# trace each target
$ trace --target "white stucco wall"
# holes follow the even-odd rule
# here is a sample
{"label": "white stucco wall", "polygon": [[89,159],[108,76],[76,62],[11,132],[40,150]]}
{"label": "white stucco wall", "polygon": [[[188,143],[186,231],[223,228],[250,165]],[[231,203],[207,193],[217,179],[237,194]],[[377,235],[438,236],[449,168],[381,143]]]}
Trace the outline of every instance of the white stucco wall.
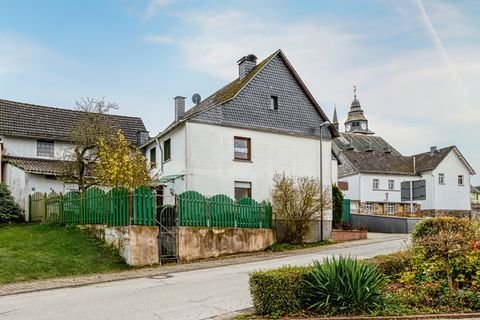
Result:
{"label": "white stucco wall", "polygon": [[28,219],[29,196],[35,192],[48,193],[54,192],[59,193],[65,193],[74,190],[78,190],[77,184],[67,183],[60,180],[47,178],[46,176],[42,175],[27,173],[20,169],[10,164],[4,164],[4,171],[3,182],[8,185],[15,200],[26,213],[26,218]]}
{"label": "white stucco wall", "polygon": [[[320,169],[319,162],[320,144],[318,139],[270,133],[260,131],[193,123],[187,123],[186,128],[187,139],[186,176],[186,189],[195,190],[207,195],[222,193],[234,198],[234,181],[252,182],[252,197],[258,201],[270,199],[274,173],[284,172],[288,175],[318,177]],[[234,160],[234,136],[246,137],[251,139],[251,152],[252,162]],[[331,141],[323,141],[323,182],[325,186],[331,186],[332,181]]]}
{"label": "white stucco wall", "polygon": [[[21,137],[7,136],[3,136],[4,146],[4,154],[6,155],[24,157],[35,158],[39,158],[52,159],[48,157],[43,157],[37,156],[37,139],[33,138]],[[54,159],[63,159],[67,151],[72,148],[72,144],[67,143],[58,141],[54,141]]]}
{"label": "white stucco wall", "polygon": [[[387,198],[386,194],[388,194],[388,202],[401,203],[401,192],[400,188],[403,181],[417,180],[422,179],[418,176],[392,175],[362,174],[350,175],[352,176],[343,177],[339,180],[343,181],[347,181],[349,185],[349,190],[345,191],[345,198],[366,202],[386,202]],[[379,179],[379,189],[373,189],[373,179]],[[394,180],[394,189],[390,191],[388,183],[389,180]]]}
{"label": "white stucco wall", "polygon": [[[346,198],[366,202],[385,202],[386,198],[385,194],[388,193],[388,202],[401,202],[400,185],[401,181],[418,180],[426,180],[426,201],[414,201],[421,205],[421,210],[428,210],[432,209],[441,210],[471,210],[470,193],[470,174],[468,169],[458,157],[456,152],[452,150],[438,166],[435,170],[431,171],[423,172],[421,176],[409,176],[358,174],[340,178],[341,181],[347,181],[350,189],[344,192]],[[445,184],[438,184],[438,177],[441,172],[445,175]],[[392,178],[395,182],[395,190],[388,190],[388,182]],[[380,185],[378,190],[373,190],[373,179],[379,179]],[[459,187],[457,179],[459,175],[464,175],[464,184]]]}
{"label": "white stucco wall", "polygon": [[[452,150],[437,167],[432,173],[433,174],[434,196],[435,209],[439,210],[471,210],[470,193],[470,174],[467,168],[459,158],[456,152]],[[445,177],[445,184],[438,184],[438,174],[443,173]],[[464,175],[464,181],[463,185],[458,185],[458,175]]]}
{"label": "white stucco wall", "polygon": [[[146,146],[146,153],[147,163],[150,164],[150,150],[156,146],[156,156],[157,164],[156,168],[152,169],[152,174],[156,177],[171,175],[180,175],[186,173],[186,145],[185,143],[186,139],[185,135],[186,135],[185,125],[183,124],[173,130],[159,139],[160,147],[155,140]],[[186,191],[186,186],[185,179],[180,178],[166,184],[165,192],[169,193],[171,188],[176,194]],[[171,159],[162,164],[163,158],[163,150],[164,142],[169,139],[171,140]]]}
{"label": "white stucco wall", "polygon": [[4,164],[3,170],[3,181],[9,188],[13,197],[15,198],[16,202],[20,205],[22,209],[28,208],[28,191],[26,188],[26,175],[24,171],[10,164]]}

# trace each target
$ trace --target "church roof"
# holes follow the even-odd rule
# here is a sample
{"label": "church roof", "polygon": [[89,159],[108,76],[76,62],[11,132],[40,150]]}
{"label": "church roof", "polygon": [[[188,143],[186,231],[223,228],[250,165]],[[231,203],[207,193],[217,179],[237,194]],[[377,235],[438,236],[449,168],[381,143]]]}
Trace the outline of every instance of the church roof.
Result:
{"label": "church roof", "polygon": [[340,133],[340,137],[333,140],[333,148],[336,153],[349,149],[359,152],[365,152],[370,149],[374,152],[381,153],[389,152],[394,155],[402,155],[398,151],[385,140],[381,136],[367,135],[363,135],[352,133]]}
{"label": "church roof", "polygon": [[343,152],[343,154],[348,160],[351,165],[355,168],[357,172],[364,173],[370,173],[385,174],[383,173],[402,175],[415,175],[413,161],[412,157],[407,157],[400,155],[375,152],[359,152],[348,150]]}

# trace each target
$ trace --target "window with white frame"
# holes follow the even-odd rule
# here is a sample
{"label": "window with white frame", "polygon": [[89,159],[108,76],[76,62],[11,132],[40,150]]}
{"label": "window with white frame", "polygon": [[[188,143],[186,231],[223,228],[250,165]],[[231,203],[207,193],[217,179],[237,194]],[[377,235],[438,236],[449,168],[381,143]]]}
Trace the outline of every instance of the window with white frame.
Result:
{"label": "window with white frame", "polygon": [[373,179],[373,189],[379,189],[379,179]]}
{"label": "window with white frame", "polygon": [[235,200],[238,200],[244,198],[250,198],[252,197],[251,186],[251,182],[239,181],[235,181],[234,184],[234,192]]}
{"label": "window with white frame", "polygon": [[37,140],[37,156],[50,157],[54,157],[54,142],[52,141],[41,140]]}
{"label": "window with white frame", "polygon": [[366,204],[366,209],[367,213],[372,213],[373,211],[373,203],[369,202],[367,203]]}
{"label": "window with white frame", "polygon": [[438,183],[441,184],[445,184],[445,177],[444,173],[439,173],[438,178]]}
{"label": "window with white frame", "polygon": [[389,180],[388,182],[388,186],[389,190],[394,190],[395,186],[395,184],[394,180]]}
{"label": "window with white frame", "polygon": [[394,214],[395,212],[395,204],[391,203],[389,203],[388,206],[387,210],[388,214]]}
{"label": "window with white frame", "polygon": [[464,184],[464,177],[463,175],[459,175],[458,178],[458,184],[459,186],[463,186]]}

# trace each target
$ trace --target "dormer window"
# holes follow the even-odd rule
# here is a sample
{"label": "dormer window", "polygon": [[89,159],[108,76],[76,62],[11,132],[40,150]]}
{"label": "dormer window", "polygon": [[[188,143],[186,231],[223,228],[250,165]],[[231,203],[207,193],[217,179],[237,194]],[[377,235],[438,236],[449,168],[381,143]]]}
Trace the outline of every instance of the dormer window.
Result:
{"label": "dormer window", "polygon": [[272,110],[278,110],[278,96],[271,96],[270,102],[270,106]]}
{"label": "dormer window", "polygon": [[52,141],[41,140],[37,140],[37,156],[46,157],[54,157],[54,142]]}

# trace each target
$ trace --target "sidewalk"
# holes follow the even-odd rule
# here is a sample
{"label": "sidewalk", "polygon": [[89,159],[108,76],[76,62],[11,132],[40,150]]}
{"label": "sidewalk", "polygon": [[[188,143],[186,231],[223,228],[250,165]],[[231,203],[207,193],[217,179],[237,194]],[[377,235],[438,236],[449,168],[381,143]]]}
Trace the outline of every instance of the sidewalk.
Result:
{"label": "sidewalk", "polygon": [[373,233],[369,235],[369,239],[350,242],[346,242],[297,250],[281,252],[264,252],[248,253],[222,257],[183,264],[170,264],[113,273],[95,274],[57,278],[0,285],[0,296],[10,295],[29,292],[82,286],[99,283],[139,278],[162,276],[173,273],[218,267],[259,261],[279,258],[303,254],[321,252],[333,249],[338,249],[388,241],[393,240],[408,239],[408,235],[404,234],[377,234]]}

